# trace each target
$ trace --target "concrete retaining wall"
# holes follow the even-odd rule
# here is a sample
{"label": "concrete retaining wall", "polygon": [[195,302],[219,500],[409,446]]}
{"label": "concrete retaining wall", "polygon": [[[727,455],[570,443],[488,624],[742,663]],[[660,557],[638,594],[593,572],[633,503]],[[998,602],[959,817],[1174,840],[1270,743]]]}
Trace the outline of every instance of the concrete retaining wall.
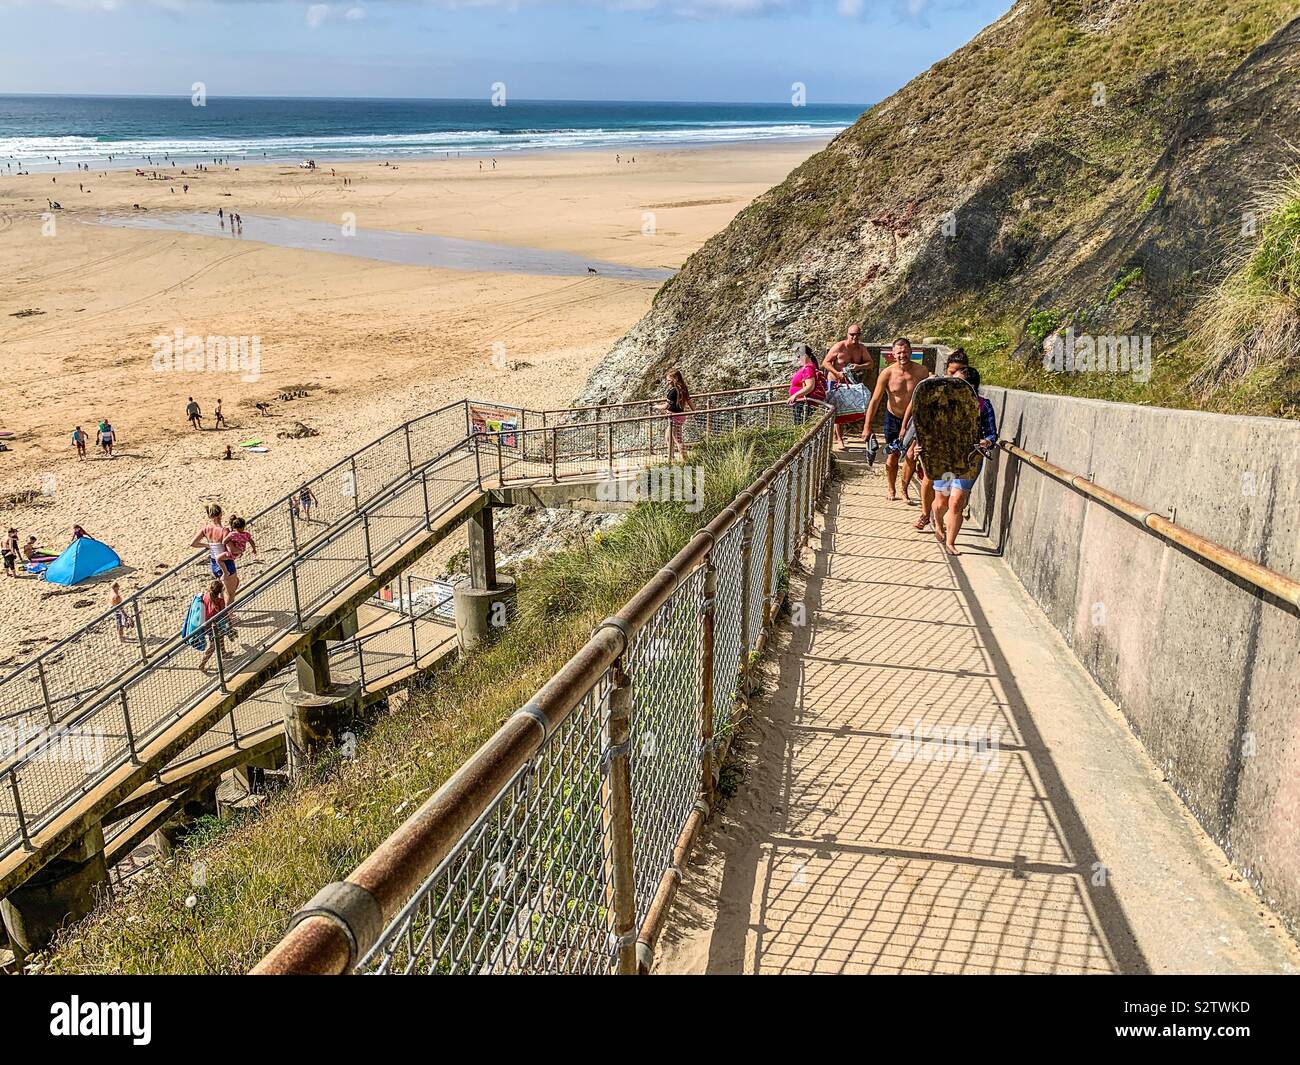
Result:
{"label": "concrete retaining wall", "polygon": [[[981,521],[1019,578],[1103,689],[1118,703],[1133,729],[1194,815],[1295,934],[1300,930],[1300,619],[1296,611],[1002,452],[976,484],[971,522]],[[1240,553],[1292,578],[1300,579],[1300,423],[1142,407],[987,388],[1003,437]]]}

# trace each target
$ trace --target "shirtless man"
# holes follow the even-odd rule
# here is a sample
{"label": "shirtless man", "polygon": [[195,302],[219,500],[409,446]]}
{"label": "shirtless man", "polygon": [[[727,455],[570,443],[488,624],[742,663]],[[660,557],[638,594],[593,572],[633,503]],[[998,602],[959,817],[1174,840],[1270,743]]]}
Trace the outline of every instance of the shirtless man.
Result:
{"label": "shirtless man", "polygon": [[[884,432],[888,454],[886,465],[890,501],[897,501],[897,477],[900,455],[903,451],[900,439],[902,423],[917,383],[930,374],[924,366],[912,362],[910,341],[899,337],[892,346],[891,363],[880,374],[867,409],[863,430],[863,441],[870,434],[875,414],[883,396],[887,395],[884,423]],[[904,461],[903,498],[910,503],[908,489],[916,465],[909,455]]]}
{"label": "shirtless man", "polygon": [[[831,389],[840,384],[858,383],[856,368],[867,364],[870,356],[866,348],[860,341],[861,328],[859,324],[855,323],[849,327],[846,339],[837,342],[831,346],[823,360],[822,367],[825,372]],[[833,426],[835,447],[844,448],[844,442],[840,426],[837,421]]]}
{"label": "shirtless man", "polygon": [[838,383],[854,383],[852,367],[866,365],[870,358],[867,348],[860,342],[861,326],[855,323],[849,327],[846,339],[837,342],[830,347],[823,361],[823,367],[829,380]]}

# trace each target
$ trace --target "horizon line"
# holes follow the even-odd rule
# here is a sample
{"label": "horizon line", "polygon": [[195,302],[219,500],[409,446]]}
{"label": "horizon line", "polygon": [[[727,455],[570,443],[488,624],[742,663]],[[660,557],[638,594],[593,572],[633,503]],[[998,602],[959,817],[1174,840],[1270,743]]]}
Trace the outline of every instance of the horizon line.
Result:
{"label": "horizon line", "polygon": [[[207,92],[206,100],[281,100],[335,102],[490,102],[490,97],[330,96],[309,96],[241,94],[215,94]],[[520,97],[514,102],[529,103],[655,104],[705,105],[744,105],[767,106],[785,104],[785,100],[683,100],[661,99],[540,98]],[[20,92],[0,91],[0,98],[43,97],[57,97],[95,99],[189,99],[193,93],[95,93],[73,92]],[[875,105],[850,101],[819,101],[797,106],[786,104],[794,110],[810,107],[857,107],[865,109]]]}

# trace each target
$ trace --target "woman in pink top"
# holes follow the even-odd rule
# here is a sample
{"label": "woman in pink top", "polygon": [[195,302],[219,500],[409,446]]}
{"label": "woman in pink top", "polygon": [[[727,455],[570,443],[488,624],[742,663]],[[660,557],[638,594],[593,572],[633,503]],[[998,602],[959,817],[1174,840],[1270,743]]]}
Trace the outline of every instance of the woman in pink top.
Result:
{"label": "woman in pink top", "polygon": [[799,359],[799,365],[790,382],[788,403],[792,406],[792,417],[796,424],[803,422],[807,416],[809,409],[805,401],[824,401],[827,393],[825,378],[818,364],[812,348],[806,344],[796,345],[795,353]]}

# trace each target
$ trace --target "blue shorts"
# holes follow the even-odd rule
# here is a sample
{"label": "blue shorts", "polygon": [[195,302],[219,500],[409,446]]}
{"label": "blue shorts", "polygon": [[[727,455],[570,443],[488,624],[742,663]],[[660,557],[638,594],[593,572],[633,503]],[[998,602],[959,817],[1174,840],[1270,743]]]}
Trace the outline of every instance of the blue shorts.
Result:
{"label": "blue shorts", "polygon": [[940,495],[946,495],[955,490],[960,490],[970,494],[978,477],[978,472],[975,478],[956,478],[949,474],[941,477],[934,482],[934,491]]}
{"label": "blue shorts", "polygon": [[902,425],[902,418],[885,409],[884,418],[884,434],[888,451],[896,453],[901,451],[902,447],[899,439]]}
{"label": "blue shorts", "polygon": [[220,578],[224,575],[234,575],[236,572],[236,564],[233,558],[220,560],[210,560],[210,568],[214,577]]}

